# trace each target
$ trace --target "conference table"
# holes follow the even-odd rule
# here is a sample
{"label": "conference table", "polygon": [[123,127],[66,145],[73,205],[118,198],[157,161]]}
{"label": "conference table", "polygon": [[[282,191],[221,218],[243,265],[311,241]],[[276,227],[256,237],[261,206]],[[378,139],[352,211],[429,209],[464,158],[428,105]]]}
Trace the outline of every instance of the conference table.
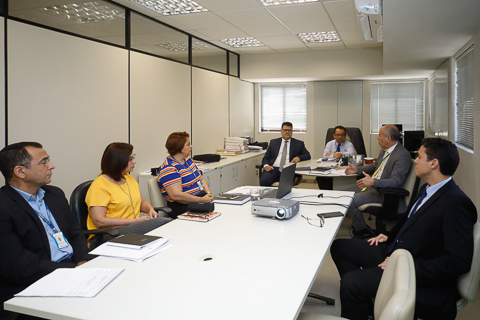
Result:
{"label": "conference table", "polygon": [[[328,174],[326,174],[303,169],[310,168],[315,168],[320,165],[315,158],[311,160],[302,161],[297,163],[297,169],[295,173],[308,176],[313,176],[317,178],[317,182],[320,189],[327,190],[348,190],[356,186],[357,176],[356,174],[346,175],[342,175],[339,173],[347,167],[340,167],[333,172]],[[335,167],[336,163],[332,161],[328,161],[327,164],[332,164],[330,165]]]}
{"label": "conference table", "polygon": [[[107,257],[98,257],[84,264],[80,268],[126,268],[123,272],[94,298],[59,298],[15,297],[5,303],[4,309],[50,319],[189,319],[260,319],[292,320],[296,319],[343,219],[339,217],[325,219],[324,227],[319,227],[318,213],[337,211],[346,212],[345,207],[334,204],[349,205],[354,192],[295,189],[285,197],[300,201],[328,205],[313,205],[301,204],[299,213],[288,221],[251,215],[251,201],[241,205],[215,204],[215,211],[221,212],[221,216],[206,223],[176,219],[148,234],[170,238],[171,247],[140,263]],[[319,193],[323,193],[324,198],[318,198]],[[302,215],[312,220],[307,221]]]}

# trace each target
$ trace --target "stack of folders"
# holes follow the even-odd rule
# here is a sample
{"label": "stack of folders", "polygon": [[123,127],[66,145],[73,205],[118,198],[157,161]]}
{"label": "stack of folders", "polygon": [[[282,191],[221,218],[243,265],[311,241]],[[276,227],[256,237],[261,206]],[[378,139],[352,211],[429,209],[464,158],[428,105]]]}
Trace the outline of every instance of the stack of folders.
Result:
{"label": "stack of folders", "polygon": [[181,220],[186,220],[202,222],[207,222],[211,220],[216,218],[221,215],[220,212],[200,213],[194,213],[188,211],[178,216],[177,218]]}
{"label": "stack of folders", "polygon": [[247,202],[251,199],[250,195],[238,194],[221,194],[215,197],[214,196],[213,202],[215,203],[228,204],[232,204],[241,205]]}
{"label": "stack of folders", "polygon": [[171,245],[168,239],[163,237],[134,234],[125,234],[127,235],[120,236],[105,243],[90,252],[91,254],[111,257],[118,258],[140,262],[170,247]]}
{"label": "stack of folders", "polygon": [[228,151],[240,151],[243,153],[247,152],[249,150],[248,145],[248,139],[247,139],[240,137],[226,137],[225,140],[225,144],[224,149]]}

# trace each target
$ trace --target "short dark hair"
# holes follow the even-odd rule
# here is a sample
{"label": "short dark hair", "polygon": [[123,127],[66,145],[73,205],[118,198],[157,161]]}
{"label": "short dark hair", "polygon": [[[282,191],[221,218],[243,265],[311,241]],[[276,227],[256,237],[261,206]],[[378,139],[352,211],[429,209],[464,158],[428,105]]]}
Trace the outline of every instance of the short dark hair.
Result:
{"label": "short dark hair", "polygon": [[106,148],[103,154],[101,161],[101,168],[102,174],[104,174],[116,181],[120,181],[123,177],[123,171],[128,165],[129,160],[130,162],[130,157],[133,151],[133,147],[131,144],[119,142],[115,142],[109,144]]}
{"label": "short dark hair", "polygon": [[384,126],[384,134],[391,137],[391,139],[395,141],[399,141],[401,137],[400,132],[396,126],[391,124]]}
{"label": "short dark hair", "polygon": [[453,176],[459,164],[460,160],[459,154],[456,146],[450,141],[446,140],[442,138],[424,138],[421,145],[425,148],[425,152],[429,161],[437,159],[439,163],[441,173],[446,176]]}
{"label": "short dark hair", "polygon": [[291,122],[283,122],[281,128],[282,130],[284,126],[287,126],[293,128],[293,126]]}
{"label": "short dark hair", "polygon": [[3,148],[0,152],[0,169],[4,177],[6,182],[8,182],[12,179],[13,175],[13,171],[15,167],[28,164],[33,158],[26,149],[26,147],[43,148],[42,144],[35,142],[19,142],[17,143],[11,144]]}
{"label": "short dark hair", "polygon": [[337,129],[339,129],[343,130],[346,135],[346,128],[344,126],[338,125],[334,128],[334,135]]}
{"label": "short dark hair", "polygon": [[166,147],[169,154],[173,156],[174,155],[180,153],[185,145],[186,142],[189,137],[188,133],[184,131],[185,132],[175,132],[169,135],[166,142],[165,147]]}

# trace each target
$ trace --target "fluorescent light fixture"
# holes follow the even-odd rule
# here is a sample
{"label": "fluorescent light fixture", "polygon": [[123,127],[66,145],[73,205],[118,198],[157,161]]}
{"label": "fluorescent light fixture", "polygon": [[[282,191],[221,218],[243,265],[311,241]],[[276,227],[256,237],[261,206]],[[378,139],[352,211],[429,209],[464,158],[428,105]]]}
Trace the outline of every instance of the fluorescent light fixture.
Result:
{"label": "fluorescent light fixture", "polygon": [[85,2],[87,3],[55,5],[36,9],[38,11],[46,13],[50,15],[79,23],[97,22],[106,21],[111,21],[119,19],[125,19],[125,14],[123,10],[118,10],[106,5],[96,2]]}
{"label": "fluorescent light fixture", "polygon": [[139,4],[147,8],[163,15],[172,15],[194,13],[205,12],[209,10],[200,5],[196,2],[191,0],[128,0],[131,2]]}
{"label": "fluorescent light fixture", "polygon": [[320,43],[333,42],[337,42],[341,40],[339,36],[337,35],[336,31],[331,31],[327,32],[323,32],[301,33],[296,35],[306,43]]}
{"label": "fluorescent light fixture", "polygon": [[236,48],[241,47],[255,47],[264,46],[266,45],[262,43],[258,40],[252,37],[245,37],[241,38],[223,39],[221,41],[227,44]]}
{"label": "fluorescent light fixture", "polygon": [[[155,46],[161,47],[166,49],[170,51],[188,51],[188,43],[182,42],[169,42],[167,43],[154,43]],[[198,50],[209,49],[210,47],[206,44],[202,42],[193,42],[192,45],[192,50]]]}
{"label": "fluorescent light fixture", "polygon": [[319,2],[319,0],[261,0],[261,1],[264,6],[283,5],[297,4],[313,2]]}
{"label": "fluorescent light fixture", "polygon": [[360,26],[364,39],[368,41],[373,41],[372,33],[370,25],[369,17],[368,16],[364,14],[359,14],[361,15],[357,15],[357,20]]}

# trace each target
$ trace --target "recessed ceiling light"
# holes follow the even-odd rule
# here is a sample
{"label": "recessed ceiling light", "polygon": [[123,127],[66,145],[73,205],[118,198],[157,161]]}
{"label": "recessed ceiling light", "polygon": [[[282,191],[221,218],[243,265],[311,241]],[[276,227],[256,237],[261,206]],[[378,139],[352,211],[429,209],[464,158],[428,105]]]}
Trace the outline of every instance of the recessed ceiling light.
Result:
{"label": "recessed ceiling light", "polygon": [[[184,42],[169,42],[167,43],[154,43],[155,46],[161,47],[171,51],[187,51],[188,49],[188,43]],[[192,50],[198,50],[209,49],[210,47],[206,44],[202,42],[193,42],[192,45]]]}
{"label": "recessed ceiling light", "polygon": [[336,31],[331,31],[329,32],[324,32],[302,33],[296,35],[301,38],[305,43],[318,43],[333,42],[337,42],[341,40],[337,34]]}
{"label": "recessed ceiling light", "polygon": [[112,7],[95,2],[85,2],[87,3],[73,4],[66,4],[56,5],[35,9],[38,11],[46,13],[51,15],[80,23],[107,21],[111,21],[119,19],[125,19],[125,14],[123,10],[119,10]]}
{"label": "recessed ceiling light", "polygon": [[264,6],[281,5],[297,4],[304,3],[315,2],[319,2],[319,0],[261,0]]}
{"label": "recessed ceiling light", "polygon": [[161,14],[166,15],[172,15],[205,12],[209,10],[200,5],[196,2],[191,0],[128,0],[131,2],[137,3],[149,9]]}
{"label": "recessed ceiling light", "polygon": [[262,43],[258,40],[252,37],[245,37],[241,38],[223,39],[221,41],[227,44],[236,48],[241,47],[255,47],[264,46],[266,45]]}

